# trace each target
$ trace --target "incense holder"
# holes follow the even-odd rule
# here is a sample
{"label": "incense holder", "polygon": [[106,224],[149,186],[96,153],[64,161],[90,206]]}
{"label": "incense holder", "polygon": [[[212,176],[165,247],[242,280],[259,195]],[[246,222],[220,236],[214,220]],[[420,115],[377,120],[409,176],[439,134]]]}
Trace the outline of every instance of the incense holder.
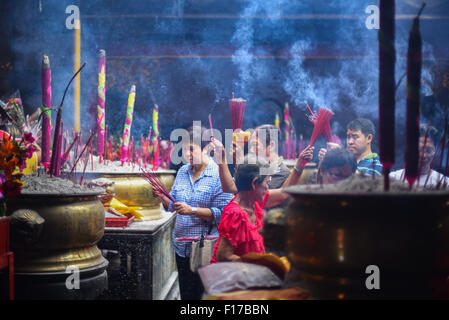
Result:
{"label": "incense holder", "polygon": [[303,288],[309,292],[314,299],[449,299],[449,192],[445,191],[378,192],[350,191],[346,192],[337,189],[314,191],[308,190],[307,186],[294,186],[283,189],[294,198],[287,211],[288,238],[287,247],[288,257],[292,263],[292,271],[288,277],[290,282],[299,282]]}

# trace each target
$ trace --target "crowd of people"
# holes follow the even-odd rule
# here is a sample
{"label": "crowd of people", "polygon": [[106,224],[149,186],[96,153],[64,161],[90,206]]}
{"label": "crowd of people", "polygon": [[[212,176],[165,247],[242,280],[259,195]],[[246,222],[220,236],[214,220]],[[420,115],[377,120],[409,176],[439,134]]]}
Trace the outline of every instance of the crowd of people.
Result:
{"label": "crowd of people", "polygon": [[[285,187],[298,184],[306,164],[313,160],[314,146],[309,146],[301,151],[292,170],[288,169],[282,157],[277,153],[279,141],[273,140],[268,132],[276,127],[270,125],[261,125],[254,130],[248,142],[247,155],[234,142],[232,150],[226,150],[221,141],[213,138],[198,145],[193,142],[193,127],[189,128],[190,142],[183,145],[183,155],[188,162],[178,170],[175,181],[170,193],[175,201],[174,203],[161,194],[154,194],[163,199],[164,206],[178,212],[173,234],[173,242],[178,270],[181,299],[200,299],[203,289],[199,275],[189,269],[190,241],[178,241],[183,237],[199,237],[207,230],[207,235],[218,235],[218,240],[214,248],[211,263],[227,261],[239,261],[240,257],[250,252],[265,253],[265,247],[262,233],[264,210],[275,207],[284,207],[291,196],[281,190]],[[329,143],[318,152],[318,171],[315,183],[332,184],[348,178],[355,174],[370,176],[382,174],[382,166],[377,153],[373,152],[372,145],[375,135],[375,127],[371,120],[360,118],[350,122],[347,126],[346,148],[339,144]],[[418,182],[419,186],[433,186],[442,178],[441,174],[431,169],[430,165],[435,154],[435,145],[437,141],[437,133],[435,128],[423,127],[419,143],[421,176]],[[392,179],[403,179],[404,169],[389,173]],[[233,158],[233,164],[229,165],[226,159]],[[207,129],[201,128],[201,134]],[[238,161],[238,154],[243,158]]]}
{"label": "crowd of people", "polygon": [[[261,232],[265,210],[271,208],[284,208],[288,205],[290,198],[289,194],[283,192],[283,188],[298,184],[307,164],[313,160],[315,148],[309,145],[301,151],[292,169],[287,168],[286,161],[278,154],[279,138],[273,138],[270,132],[277,129],[272,125],[266,124],[255,128],[246,144],[233,143],[231,150],[226,150],[222,142],[213,138],[196,141],[194,136],[195,127],[188,128],[189,137],[188,142],[182,144],[182,153],[186,164],[178,169],[170,194],[174,202],[155,189],[153,194],[161,199],[166,210],[176,211],[177,215],[172,238],[178,272],[181,299],[200,299],[203,292],[202,282],[197,272],[193,272],[190,267],[191,241],[181,240],[197,238],[205,234],[218,236],[210,264],[225,261],[239,261],[240,257],[250,252],[265,253],[264,239]],[[367,176],[382,176],[382,166],[378,154],[373,151],[372,145],[375,138],[375,127],[371,120],[360,118],[350,121],[346,128],[346,146],[331,142],[317,152],[318,164],[315,184],[333,184],[348,178],[355,174]],[[448,179],[432,168],[431,164],[435,157],[438,140],[438,131],[433,127],[423,125],[419,140],[419,161],[420,175],[416,185],[423,187],[433,187],[442,181],[448,185]],[[36,143],[36,153],[28,163],[26,174],[35,172],[40,158],[40,148]],[[401,169],[390,173],[390,179],[404,180],[405,170]],[[202,138],[207,129],[200,128]],[[9,133],[1,131],[0,138]],[[233,159],[230,165],[226,159]]]}

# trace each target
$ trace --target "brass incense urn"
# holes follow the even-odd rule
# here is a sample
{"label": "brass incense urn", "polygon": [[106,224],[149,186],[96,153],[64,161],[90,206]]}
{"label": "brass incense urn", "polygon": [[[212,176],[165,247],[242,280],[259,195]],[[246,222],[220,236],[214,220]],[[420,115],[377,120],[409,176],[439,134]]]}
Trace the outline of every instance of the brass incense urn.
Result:
{"label": "brass incense urn", "polygon": [[288,242],[286,250],[292,265],[292,271],[289,275],[289,281],[298,283],[310,293],[312,299],[449,299],[449,191],[396,192],[372,192],[312,191],[306,186],[297,185],[283,189],[295,199],[287,209]]}
{"label": "brass incense urn", "polygon": [[[11,247],[14,254],[17,298],[32,299],[94,299],[107,288],[107,277],[106,268],[108,263],[97,246],[97,242],[101,239],[104,233],[105,221],[104,207],[98,198],[99,193],[85,193],[81,194],[23,194],[15,198],[8,199],[7,212],[11,219]],[[76,271],[80,284],[81,290],[68,290],[66,283],[68,277]]]}

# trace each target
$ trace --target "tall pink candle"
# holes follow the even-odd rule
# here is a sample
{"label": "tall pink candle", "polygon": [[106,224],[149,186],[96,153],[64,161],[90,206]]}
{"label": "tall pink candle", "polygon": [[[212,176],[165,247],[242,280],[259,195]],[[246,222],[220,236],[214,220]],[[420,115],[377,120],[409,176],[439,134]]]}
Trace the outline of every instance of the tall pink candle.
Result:
{"label": "tall pink candle", "polygon": [[51,75],[50,62],[48,56],[44,54],[42,61],[42,73],[41,77],[42,81],[42,107],[41,107],[43,115],[42,130],[42,141],[41,145],[42,151],[42,163],[46,169],[50,164],[50,154],[51,132],[51,80]]}

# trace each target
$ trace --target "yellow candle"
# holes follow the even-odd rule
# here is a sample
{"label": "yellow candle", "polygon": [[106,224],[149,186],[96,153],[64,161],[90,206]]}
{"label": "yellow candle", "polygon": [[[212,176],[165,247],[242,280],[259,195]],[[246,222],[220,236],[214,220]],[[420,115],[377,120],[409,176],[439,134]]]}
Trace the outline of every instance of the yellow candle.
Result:
{"label": "yellow candle", "polygon": [[[75,132],[79,133],[81,131],[80,128],[80,74],[78,74],[74,80],[74,125],[73,125]],[[81,25],[80,20],[75,20],[74,44],[74,73],[80,68],[81,54]]]}

